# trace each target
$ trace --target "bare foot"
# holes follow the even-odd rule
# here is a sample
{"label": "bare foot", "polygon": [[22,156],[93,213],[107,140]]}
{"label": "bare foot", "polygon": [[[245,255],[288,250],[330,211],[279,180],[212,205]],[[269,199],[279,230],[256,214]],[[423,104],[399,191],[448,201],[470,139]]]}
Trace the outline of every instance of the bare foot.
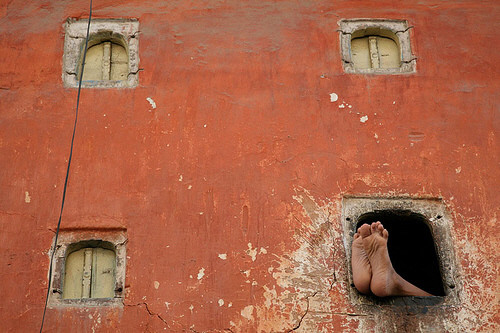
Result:
{"label": "bare foot", "polygon": [[432,295],[415,286],[402,278],[394,269],[391,262],[387,248],[388,232],[380,222],[375,222],[370,225],[366,224],[362,225],[359,229],[363,242],[364,249],[370,263],[372,271],[372,277],[370,283],[371,292],[375,295],[380,297],[391,296],[432,296]]}
{"label": "bare foot", "polygon": [[351,261],[353,276],[353,281],[355,286],[358,291],[364,294],[370,294],[370,283],[372,276],[372,272],[369,260],[364,248],[363,243],[363,239],[358,231],[354,236],[354,239],[352,245],[352,256]]}

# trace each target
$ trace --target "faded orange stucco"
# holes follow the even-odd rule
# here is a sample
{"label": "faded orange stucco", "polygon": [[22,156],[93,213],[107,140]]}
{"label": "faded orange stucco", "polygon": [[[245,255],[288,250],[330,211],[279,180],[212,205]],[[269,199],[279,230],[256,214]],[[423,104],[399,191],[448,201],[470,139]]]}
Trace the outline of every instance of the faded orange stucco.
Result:
{"label": "faded orange stucco", "polygon": [[[126,230],[128,238],[124,307],[48,308],[44,328],[45,332],[285,332],[396,331],[466,331],[491,332],[500,330],[498,294],[499,120],[498,100],[500,56],[494,47],[500,43],[497,1],[211,1],[130,1],[94,0],[94,18],[137,18],[140,23],[139,47],[140,65],[139,87],[131,89],[82,89],[79,120],[62,224],[63,230]],[[2,332],[33,332],[40,327],[48,279],[49,255],[60,207],[76,101],[76,89],[64,88],[61,76],[65,20],[69,17],[88,17],[88,1],[11,1],[0,3],[0,241],[0,315]],[[421,312],[358,309],[349,302],[347,268],[340,217],[342,198],[347,195],[421,197],[442,198],[453,220],[452,231],[459,272],[460,304],[451,308],[432,307]],[[405,75],[352,75],[343,72],[339,46],[338,20],[345,18],[384,18],[409,20],[412,48],[417,58],[417,72]],[[338,101],[331,102],[331,93],[338,95]]]}

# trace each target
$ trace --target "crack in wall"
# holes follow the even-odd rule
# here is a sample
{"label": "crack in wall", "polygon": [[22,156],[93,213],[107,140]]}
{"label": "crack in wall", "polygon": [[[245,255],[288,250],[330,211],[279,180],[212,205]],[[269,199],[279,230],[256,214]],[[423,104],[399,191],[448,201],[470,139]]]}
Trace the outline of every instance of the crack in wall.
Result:
{"label": "crack in wall", "polygon": [[[194,329],[195,328],[190,327],[189,329],[191,332],[198,333],[205,333],[212,332],[215,331],[211,329],[207,331],[201,331],[201,332]],[[223,331],[228,331],[226,332],[234,333],[234,331],[229,328],[224,328]]]}
{"label": "crack in wall", "polygon": [[144,68],[140,68],[136,71],[132,71],[127,74],[127,77],[131,75],[137,75],[139,72],[144,71]]}
{"label": "crack in wall", "polygon": [[150,316],[155,316],[163,322],[167,327],[168,328],[170,328],[170,326],[165,319],[160,316],[159,314],[154,312],[150,310],[148,304],[145,302],[140,302],[142,303],[132,304],[124,304],[124,306],[131,307],[138,307],[142,305],[143,305]]}
{"label": "crack in wall", "polygon": [[301,325],[304,319],[308,313],[309,312],[310,302],[310,298],[315,297],[319,292],[320,291],[316,291],[310,296],[306,297],[307,305],[306,309],[304,313],[299,320],[298,324],[293,328],[290,330],[286,332],[288,333],[294,331],[295,331],[300,328]]}
{"label": "crack in wall", "polygon": [[342,315],[354,317],[368,317],[371,315],[365,314],[361,314],[346,312],[333,312],[330,314],[337,315]]}

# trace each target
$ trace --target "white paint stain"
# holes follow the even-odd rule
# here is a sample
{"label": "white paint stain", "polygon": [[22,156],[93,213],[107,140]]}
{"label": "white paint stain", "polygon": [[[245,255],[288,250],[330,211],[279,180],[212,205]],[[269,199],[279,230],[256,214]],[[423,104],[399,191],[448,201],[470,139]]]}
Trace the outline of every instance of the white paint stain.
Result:
{"label": "white paint stain", "polygon": [[25,191],[25,203],[29,203],[31,202],[31,198],[28,191]]}
{"label": "white paint stain", "polygon": [[393,105],[396,104],[396,101],[393,101],[392,105],[393,103]]}
{"label": "white paint stain", "polygon": [[268,288],[265,284],[263,287],[265,291],[263,295],[265,299],[265,301],[264,303],[267,308],[270,308],[272,304],[278,297],[277,292],[275,288],[275,286],[273,286],[273,289]]}
{"label": "white paint stain", "polygon": [[461,167],[460,166],[455,169],[455,170],[458,175],[461,171]]}
{"label": "white paint stain", "polygon": [[259,252],[259,254],[267,254],[267,250],[264,248],[262,246]]}
{"label": "white paint stain", "polygon": [[232,307],[232,302],[230,302],[229,304],[228,302],[228,307]]}
{"label": "white paint stain", "polygon": [[203,124],[205,125],[202,127],[206,128],[207,126],[207,124]]}
{"label": "white paint stain", "polygon": [[241,309],[241,315],[245,318],[252,321],[254,320],[253,314],[254,308],[252,305],[248,305],[250,306],[246,306],[242,311]]}
{"label": "white paint stain", "polygon": [[164,302],[167,309],[169,309],[169,307],[171,303],[167,302]]}
{"label": "white paint stain", "polygon": [[191,312],[192,313],[194,308],[195,307],[191,304],[189,308],[189,309]]}
{"label": "white paint stain", "polygon": [[[312,311],[330,311],[332,304],[332,299],[328,291],[332,283],[332,277],[334,273],[334,264],[326,263],[325,258],[332,258],[336,261],[335,250],[336,244],[342,244],[343,236],[338,228],[327,226],[330,216],[336,205],[327,198],[322,197],[321,204],[316,203],[315,199],[308,194],[307,190],[297,187],[296,194],[293,198],[303,207],[303,218],[307,219],[308,223],[301,223],[300,236],[293,237],[300,247],[293,252],[277,258],[279,265],[272,270],[272,277],[276,280],[275,285],[262,286],[265,300],[255,308],[255,317],[259,319],[257,330],[267,332],[271,331],[278,332],[289,331],[289,327],[295,325],[307,309],[308,302],[304,300],[311,296],[315,291],[320,290],[314,298],[309,298]],[[327,235],[315,251],[314,255],[311,255],[311,245],[303,236],[310,237],[321,233]],[[315,332],[319,330],[314,326],[317,322],[304,320],[299,329],[304,332]],[[291,304],[298,306],[295,314],[284,316],[282,310]],[[339,292],[347,294],[348,291],[343,288],[339,288]]]}
{"label": "white paint stain", "polygon": [[202,267],[199,271],[198,276],[197,274],[197,278],[198,280],[202,279],[205,274],[204,273],[205,269],[203,268]]}
{"label": "white paint stain", "polygon": [[189,190],[192,189],[192,185],[189,185],[187,189]]}
{"label": "white paint stain", "polygon": [[345,105],[343,104],[341,104],[337,107],[340,108],[345,108]]}
{"label": "white paint stain", "polygon": [[157,289],[159,288],[160,284],[158,281],[154,281],[154,288]]}
{"label": "white paint stain", "polygon": [[218,302],[219,306],[223,306],[224,304],[224,300],[223,299],[219,299]]}
{"label": "white paint stain", "polygon": [[338,99],[338,95],[335,93],[330,93],[330,101],[333,102],[337,101]]}
{"label": "white paint stain", "polygon": [[227,258],[227,254],[225,253],[221,254],[219,254],[218,257],[223,260],[226,260]]}
{"label": "white paint stain", "polygon": [[378,139],[378,135],[375,133],[374,132],[374,136],[377,140]]}
{"label": "white paint stain", "polygon": [[360,119],[360,122],[363,123],[364,123],[368,120],[368,116],[364,115],[366,116],[362,116]]}
{"label": "white paint stain", "polygon": [[153,109],[156,109],[156,104],[154,100],[152,98],[148,97],[146,98],[147,100],[150,104]]}
{"label": "white paint stain", "polygon": [[248,250],[246,250],[246,252],[252,259],[252,261],[255,261],[256,259],[257,252],[257,248],[252,248],[252,244],[250,243],[248,243]]}
{"label": "white paint stain", "polygon": [[180,181],[178,182],[182,182],[183,180],[183,175],[180,175],[178,180]]}

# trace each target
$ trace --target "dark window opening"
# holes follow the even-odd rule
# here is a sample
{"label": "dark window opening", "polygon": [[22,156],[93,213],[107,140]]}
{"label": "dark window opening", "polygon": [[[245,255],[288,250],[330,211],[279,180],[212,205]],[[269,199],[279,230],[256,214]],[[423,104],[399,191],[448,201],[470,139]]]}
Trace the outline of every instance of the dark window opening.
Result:
{"label": "dark window opening", "polygon": [[369,224],[373,222],[380,221],[389,232],[388,247],[389,254],[394,268],[396,272],[409,282],[435,296],[445,296],[438,258],[431,230],[425,217],[407,210],[382,210],[368,213],[361,215],[356,226],[356,229],[365,223]]}

